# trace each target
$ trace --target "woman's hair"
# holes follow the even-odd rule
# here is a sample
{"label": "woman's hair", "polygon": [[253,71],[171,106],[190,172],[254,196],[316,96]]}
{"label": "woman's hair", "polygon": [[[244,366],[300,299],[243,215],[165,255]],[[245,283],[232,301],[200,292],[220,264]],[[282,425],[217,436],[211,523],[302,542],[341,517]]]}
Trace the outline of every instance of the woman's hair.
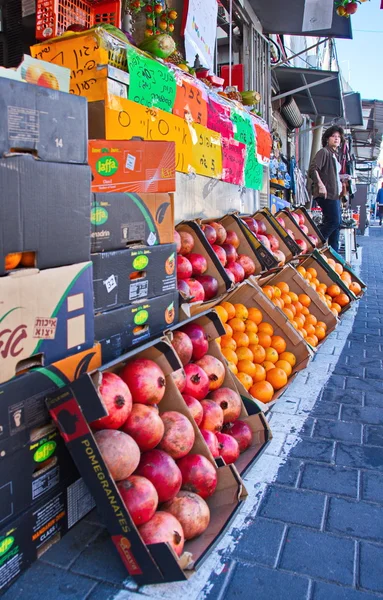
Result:
{"label": "woman's hair", "polygon": [[323,135],[322,138],[322,146],[325,147],[327,146],[328,139],[334,135],[335,133],[339,133],[341,137],[341,141],[343,144],[345,140],[344,135],[344,131],[342,127],[335,125],[326,130]]}

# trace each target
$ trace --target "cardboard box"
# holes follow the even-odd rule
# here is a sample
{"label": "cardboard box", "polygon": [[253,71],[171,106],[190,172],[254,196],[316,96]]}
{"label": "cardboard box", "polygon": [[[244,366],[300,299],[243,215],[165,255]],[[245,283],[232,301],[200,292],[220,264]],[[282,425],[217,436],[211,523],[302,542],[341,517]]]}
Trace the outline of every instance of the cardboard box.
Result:
{"label": "cardboard box", "polygon": [[360,298],[364,294],[367,289],[367,285],[359,278],[351,267],[344,259],[344,258],[329,246],[325,246],[320,250],[320,254],[324,256],[328,259],[331,258],[342,265],[344,270],[350,274],[352,281],[358,283],[361,287],[361,293],[356,297]]}
{"label": "cardboard box", "polygon": [[0,77],[0,155],[16,151],[32,153],[43,161],[54,162],[87,164],[87,151],[88,133],[87,122],[88,116],[86,99],[63,92]]}
{"label": "cardboard box", "polygon": [[295,213],[304,215],[305,220],[305,224],[309,230],[309,234],[317,237],[319,241],[317,248],[321,248],[326,242],[325,238],[322,235],[319,228],[314,221],[305,207],[302,206],[293,210]]}
{"label": "cardboard box", "polygon": [[151,247],[139,246],[116,251],[96,254],[92,254],[93,270],[94,304],[95,313],[113,309],[136,302],[161,296],[177,290],[176,261],[176,244],[167,244]]}
{"label": "cardboard box", "polygon": [[233,285],[217,256],[212,249],[203,232],[199,224],[195,221],[184,221],[176,226],[176,230],[180,232],[184,231],[189,233],[193,236],[195,243],[193,252],[203,255],[207,260],[208,264],[208,268],[205,274],[214,277],[218,282],[218,296],[210,301],[200,302],[183,303],[181,307],[180,316],[180,320],[184,320],[197,315],[213,307],[217,304],[219,299],[222,300],[227,291],[233,287]]}
{"label": "cardboard box", "polygon": [[276,236],[279,242],[279,249],[286,255],[286,262],[290,262],[293,258],[301,253],[301,249],[278,222],[268,209],[265,208],[260,211],[258,211],[252,216],[257,220],[262,221],[266,227],[267,233]]}
{"label": "cardboard box", "polygon": [[24,54],[22,62],[16,69],[0,67],[0,77],[22,82],[38,85],[63,92],[69,93],[70,81],[70,70],[62,66],[57,65],[44,61],[35,59],[28,55]]}
{"label": "cardboard box", "polygon": [[72,527],[94,508],[95,503],[82,479],[79,479],[69,485],[63,484],[59,490],[51,493],[48,497],[27,510],[6,526],[0,529],[0,591],[3,591],[15,582],[18,577],[36,560],[40,558],[53,544],[59,542],[66,533]]}
{"label": "cardboard box", "polygon": [[118,358],[130,349],[161,335],[169,327],[174,323],[178,323],[179,313],[179,293],[178,291],[148,300],[139,302],[113,310],[97,314],[95,318],[95,339],[100,342],[102,350],[102,364],[107,363]]}
{"label": "cardboard box", "polygon": [[44,428],[36,429],[31,437],[36,439],[17,451],[8,453],[8,446],[12,446],[12,440],[8,440],[0,444],[0,524],[1,528],[8,522],[50,493],[58,488],[64,482],[70,479],[74,481],[79,477],[77,469],[58,431],[53,424]]}
{"label": "cardboard box", "polygon": [[38,369],[33,369],[0,385],[0,446],[6,442],[8,454],[16,451],[30,443],[35,429],[50,423],[51,419],[45,404],[45,398],[47,394],[68,384],[85,373],[93,371],[101,366],[101,346],[97,343],[93,348],[69,357],[45,367]]}
{"label": "cardboard box", "polygon": [[[121,499],[117,488],[103,460],[93,436],[84,417],[84,410],[92,417],[101,418],[106,412],[97,393],[97,379],[85,376],[58,394],[47,399],[48,408],[58,425],[75,462],[95,499],[98,509],[102,513],[113,542],[129,574],[140,585],[185,580],[193,573],[192,568],[198,568],[213,546],[221,537],[240,507],[246,493],[242,483],[235,469],[227,466],[217,469],[218,485],[215,493],[208,501],[211,513],[210,525],[204,534],[185,544],[184,555],[178,559],[167,544],[157,544],[148,546],[144,544]],[[171,346],[164,341],[160,342],[139,352],[139,356],[155,360],[161,367],[167,378],[174,369],[180,368],[180,364]],[[172,399],[174,388],[170,383],[163,406],[178,407],[186,416],[190,415],[186,405],[176,404]],[[197,436],[192,451],[210,458],[205,444],[200,443],[202,439],[195,424],[194,425]],[[114,366],[117,371],[131,358],[138,353],[131,353],[121,358],[118,364]]]}
{"label": "cardboard box", "polygon": [[158,193],[175,192],[176,187],[175,176],[175,142],[122,141],[90,140],[88,145],[89,163],[93,173],[92,192],[107,192]]}
{"label": "cardboard box", "polygon": [[39,161],[28,155],[17,155],[0,160],[0,188],[3,192],[0,204],[0,275],[5,274],[5,258],[7,254],[21,252],[34,252],[34,266],[39,269],[43,269],[90,261],[90,225],[89,221],[90,201],[90,170],[88,166],[51,163]]}
{"label": "cardboard box", "polygon": [[[250,282],[248,281],[239,285],[237,289],[228,295],[225,300],[232,303],[243,303],[247,308],[255,307],[261,310],[263,314],[264,321],[268,322],[273,326],[275,335],[279,335],[283,337],[287,344],[286,351],[292,352],[296,357],[297,361],[292,373],[286,386],[279,390],[275,393],[271,402],[267,404],[262,403],[256,399],[258,404],[263,412],[267,412],[279,397],[282,395],[299,372],[306,368],[313,356],[313,352],[305,342],[301,336],[292,326],[285,315],[267,298],[255,281]],[[244,388],[235,378],[236,385],[242,396]]]}
{"label": "cardboard box", "polygon": [[97,252],[122,249],[133,243],[139,243],[150,246],[174,243],[174,194],[144,194],[113,192],[106,193],[96,193],[92,195],[91,224],[91,246],[92,252]]}
{"label": "cardboard box", "polygon": [[128,88],[130,81],[130,77],[129,73],[110,65],[99,67],[90,75],[86,73],[82,76],[72,77],[70,84],[70,92],[73,94],[86,97],[89,102],[101,101],[105,99],[110,95],[128,99]]}
{"label": "cardboard box", "polygon": [[0,341],[2,349],[0,359],[0,383],[4,382],[31,366],[45,366],[92,347],[94,342],[93,292],[92,279],[92,262],[42,271],[30,270],[15,271],[6,277],[0,278]]}
{"label": "cardboard box", "polygon": [[280,210],[275,216],[276,218],[281,217],[284,221],[286,225],[286,230],[289,229],[292,231],[295,240],[300,239],[306,243],[308,248],[307,253],[312,252],[316,247],[313,243],[302,230],[297,223],[289,210]]}

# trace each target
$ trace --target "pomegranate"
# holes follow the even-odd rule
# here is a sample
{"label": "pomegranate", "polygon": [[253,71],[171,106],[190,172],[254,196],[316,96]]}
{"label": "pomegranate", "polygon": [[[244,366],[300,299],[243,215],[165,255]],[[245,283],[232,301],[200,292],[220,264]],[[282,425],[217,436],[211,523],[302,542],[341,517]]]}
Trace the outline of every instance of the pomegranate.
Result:
{"label": "pomegranate", "polygon": [[208,400],[212,401],[218,405],[222,409],[223,413],[223,417],[224,423],[232,422],[238,419],[241,413],[242,409],[242,402],[241,398],[238,393],[229,388],[225,387],[214,391],[209,394]]}
{"label": "pomegranate", "polygon": [[300,226],[301,229],[304,234],[307,235],[309,234],[309,230],[307,226],[303,224],[303,225]]}
{"label": "pomegranate", "polygon": [[134,404],[131,413],[122,428],[122,431],[130,435],[136,442],[141,452],[145,452],[151,450],[156,447],[163,437],[164,431],[164,425],[159,415],[157,407],[153,406],[148,406],[141,404]]}
{"label": "pomegranate", "polygon": [[94,435],[97,444],[104,461],[109,471],[111,476],[116,482],[127,478],[135,471],[140,460],[140,450],[134,439],[122,431],[105,429],[107,430],[97,431]]}
{"label": "pomegranate", "polygon": [[165,427],[165,433],[158,447],[159,449],[164,451],[175,459],[181,458],[189,453],[193,446],[195,441],[195,435],[193,426],[187,417],[176,411],[169,411],[162,414],[161,417]]}
{"label": "pomegranate", "polygon": [[250,446],[252,442],[253,435],[252,431],[250,427],[245,421],[238,420],[233,423],[230,423],[224,426],[223,433],[227,434],[235,438],[239,446],[240,453],[245,452]]}
{"label": "pomegranate", "polygon": [[225,240],[227,244],[231,244],[237,250],[240,244],[240,241],[236,232],[232,230],[227,230],[227,235],[226,240]]}
{"label": "pomegranate", "polygon": [[209,225],[215,229],[217,235],[216,244],[218,245],[222,245],[226,240],[227,233],[223,225],[217,222],[211,222]]}
{"label": "pomegranate", "polygon": [[235,283],[241,283],[245,278],[245,272],[241,264],[237,263],[238,262],[233,262],[228,265],[227,269],[233,274],[235,279]]}
{"label": "pomegranate", "polygon": [[139,532],[145,544],[149,545],[151,544],[168,543],[172,548],[178,557],[182,556],[184,545],[184,535],[182,527],[178,520],[172,515],[163,511],[158,511],[149,522],[139,527]]}
{"label": "pomegranate", "polygon": [[301,250],[302,253],[307,253],[308,249],[307,244],[304,240],[300,239],[296,239],[295,241],[297,245],[298,245]]}
{"label": "pomegranate", "polygon": [[318,236],[311,235],[306,236],[308,237],[308,238],[315,247],[318,245],[319,241],[317,237]]}
{"label": "pomegranate", "polygon": [[290,215],[294,220],[297,224],[299,227],[300,223],[300,218],[299,214],[293,212],[291,213],[290,214]]}
{"label": "pomegranate", "polygon": [[225,267],[227,263],[227,258],[225,250],[221,247],[216,245],[213,245],[212,248],[216,254],[221,264]]}
{"label": "pomegranate", "polygon": [[225,271],[231,282],[234,284],[236,283],[235,278],[235,277],[232,271],[231,271],[226,268],[225,267]]}
{"label": "pomegranate", "polygon": [[264,235],[258,234],[257,237],[260,242],[264,245],[267,250],[271,251],[271,247],[269,239]]}
{"label": "pomegranate", "polygon": [[208,224],[205,225],[202,225],[202,229],[208,242],[212,245],[216,243],[217,238],[217,234],[215,228]]}
{"label": "pomegranate", "polygon": [[203,409],[201,403],[194,397],[187,394],[182,394],[184,400],[187,405],[192,416],[198,427],[201,423],[203,418]]}
{"label": "pomegranate", "polygon": [[303,214],[301,213],[297,213],[299,220],[299,222],[300,226],[306,225],[305,224],[305,218]]}
{"label": "pomegranate", "polygon": [[185,366],[185,371],[187,380],[185,388],[185,393],[192,396],[198,400],[203,400],[209,392],[209,379],[205,372],[202,368],[195,364],[190,364]]}
{"label": "pomegranate", "polygon": [[208,266],[206,258],[203,255],[195,253],[190,253],[192,254],[187,255],[187,259],[188,259],[192,267],[192,270],[193,276],[202,275],[207,271]]}
{"label": "pomegranate", "polygon": [[184,369],[178,369],[178,370],[172,373],[171,376],[178,389],[181,393],[183,392],[186,386],[186,375]]}
{"label": "pomegranate", "polygon": [[258,227],[258,223],[254,218],[250,217],[246,217],[242,219],[246,224],[249,229],[254,233],[257,234],[259,230]]}
{"label": "pomegranate", "polygon": [[205,294],[205,300],[207,301],[215,298],[218,294],[219,285],[217,279],[209,275],[201,275],[196,277],[197,281],[201,284],[204,290]]}
{"label": "pomegranate", "polygon": [[191,295],[190,293],[190,289],[185,280],[178,280],[177,284],[177,288],[179,292],[187,298]]}
{"label": "pomegranate", "polygon": [[192,358],[193,350],[193,345],[191,340],[189,336],[185,333],[180,331],[175,331],[173,335],[172,345],[178,356],[181,362],[184,366],[190,362]]}
{"label": "pomegranate", "polygon": [[165,393],[165,388],[166,382],[164,374],[160,367],[156,363],[151,360],[142,358],[138,358],[131,361],[124,367],[120,374],[122,378],[131,390],[132,396],[134,402],[149,405],[156,405],[161,401]]}
{"label": "pomegranate", "polygon": [[133,521],[136,526],[142,525],[146,523],[152,518],[156,511],[158,506],[158,495],[154,486],[149,480],[143,477],[133,475],[128,478],[119,482],[117,486],[122,499]]}
{"label": "pomegranate", "polygon": [[209,379],[209,390],[212,391],[217,389],[221,387],[224,381],[225,377],[225,368],[222,362],[213,356],[207,354],[195,364],[199,366],[204,370],[207,375]]}
{"label": "pomegranate", "polygon": [[229,435],[221,433],[216,434],[218,440],[220,456],[221,456],[227,465],[232,464],[239,458],[240,452],[239,445],[235,438]]}
{"label": "pomegranate", "polygon": [[193,360],[196,361],[202,358],[207,354],[209,347],[209,343],[207,335],[203,327],[197,324],[193,323],[189,323],[180,330],[187,335],[191,340],[193,348],[192,357]]}
{"label": "pomegranate", "polygon": [[189,288],[191,297],[193,302],[203,302],[205,299],[205,292],[203,287],[200,282],[193,278],[191,278],[186,280],[186,282]]}
{"label": "pomegranate", "polygon": [[265,223],[261,220],[256,220],[258,229],[258,233],[264,235],[267,233],[267,228]]}
{"label": "pomegranate", "polygon": [[201,429],[201,433],[214,459],[219,457],[219,447],[217,438],[215,434],[211,431],[205,429]]}
{"label": "pomegranate", "polygon": [[119,429],[124,423],[129,416],[132,409],[132,397],[129,389],[125,382],[116,374],[108,372],[101,373],[102,380],[98,390],[108,414],[108,415],[92,423],[91,426],[94,430],[111,429]]}
{"label": "pomegranate", "polygon": [[157,492],[160,503],[170,500],[177,495],[181,487],[182,481],[182,476],[179,468],[172,457],[165,452],[161,450],[154,449],[142,455],[137,469],[135,474],[145,477],[151,481]]}
{"label": "pomegranate", "polygon": [[222,245],[227,257],[227,264],[229,264],[236,261],[238,255],[235,247],[228,243],[226,243]]}
{"label": "pomegranate", "polygon": [[175,230],[174,231],[174,242],[176,245],[176,250],[177,254],[180,252],[181,248],[181,238],[179,233]]}
{"label": "pomegranate", "polygon": [[275,236],[271,234],[266,234],[266,236],[268,239],[270,243],[270,247],[272,252],[274,252],[278,250],[279,248],[279,241],[276,236]]}
{"label": "pomegranate", "polygon": [[201,429],[205,429],[213,432],[217,432],[221,430],[224,422],[224,416],[222,408],[216,403],[210,399],[205,399],[201,403],[203,410],[203,419],[200,426]]}
{"label": "pomegranate", "polygon": [[241,265],[244,270],[245,274],[245,278],[247,278],[254,274],[256,270],[256,266],[253,260],[248,256],[244,254],[240,254],[237,259],[237,263]]}
{"label": "pomegranate", "polygon": [[201,497],[205,499],[211,496],[215,491],[218,481],[216,467],[204,456],[196,454],[190,454],[176,462],[182,474],[182,489],[188,491],[198,494]]}
{"label": "pomegranate", "polygon": [[295,240],[295,236],[292,230],[288,228],[287,227],[286,231],[290,237],[294,240]]}
{"label": "pomegranate", "polygon": [[273,253],[273,254],[276,259],[278,262],[279,263],[283,265],[286,261],[286,257],[284,253],[280,250],[277,251]]}
{"label": "pomegranate", "polygon": [[285,229],[286,228],[286,224],[284,219],[280,216],[278,217],[276,217],[276,219],[281,226]]}
{"label": "pomegranate", "polygon": [[182,231],[180,233],[181,243],[181,247],[178,253],[179,254],[183,255],[183,256],[191,253],[194,247],[194,239],[193,237],[190,233]]}
{"label": "pomegranate", "polygon": [[187,258],[183,256],[177,256],[177,279],[180,280],[185,280],[191,277],[192,275],[193,270],[192,265],[188,259],[189,258]]}
{"label": "pomegranate", "polygon": [[210,510],[206,502],[199,496],[193,492],[185,491],[180,491],[178,495],[172,500],[163,505],[162,509],[171,514],[180,522],[185,536],[185,540],[189,540],[199,536],[207,529],[210,521]]}

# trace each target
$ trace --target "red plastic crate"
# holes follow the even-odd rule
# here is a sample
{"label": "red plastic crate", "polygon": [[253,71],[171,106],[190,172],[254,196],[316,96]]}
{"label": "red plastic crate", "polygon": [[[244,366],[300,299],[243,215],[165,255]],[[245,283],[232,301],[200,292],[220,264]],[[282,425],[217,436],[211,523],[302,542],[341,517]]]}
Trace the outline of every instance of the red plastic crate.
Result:
{"label": "red plastic crate", "polygon": [[121,28],[121,0],[37,0],[36,13],[36,39],[40,40],[44,40],[61,35],[69,26],[75,23],[89,28],[99,23],[108,23]]}

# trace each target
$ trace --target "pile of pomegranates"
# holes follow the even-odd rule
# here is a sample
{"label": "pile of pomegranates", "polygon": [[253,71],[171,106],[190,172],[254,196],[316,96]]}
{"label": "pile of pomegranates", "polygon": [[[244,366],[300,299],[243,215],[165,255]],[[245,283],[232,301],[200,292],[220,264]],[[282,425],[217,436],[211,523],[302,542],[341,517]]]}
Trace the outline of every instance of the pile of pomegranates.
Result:
{"label": "pile of pomegranates", "polygon": [[258,240],[267,250],[273,254],[274,258],[278,261],[279,265],[283,265],[286,261],[286,257],[284,253],[280,250],[280,246],[279,242],[278,237],[274,235],[267,232],[267,228],[265,223],[261,218],[257,219],[249,216],[241,218],[243,221],[252,232]]}
{"label": "pile of pomegranates", "polygon": [[177,270],[178,288],[185,298],[192,302],[202,302],[210,300],[214,298],[218,295],[218,280],[207,273],[209,266],[207,257],[197,252],[194,252],[195,240],[191,233],[183,231],[180,232],[174,231],[174,239],[177,246]]}
{"label": "pile of pomegranates", "polygon": [[[293,212],[291,212],[290,215],[300,229],[315,247],[318,245],[319,241],[317,237],[318,236],[310,235],[309,230],[305,222],[304,214]],[[290,236],[300,248],[302,253],[304,254],[308,252],[308,246],[307,242],[303,239],[297,237],[292,230],[288,227],[284,218],[281,215],[277,217],[277,220],[280,224],[287,232]]]}

